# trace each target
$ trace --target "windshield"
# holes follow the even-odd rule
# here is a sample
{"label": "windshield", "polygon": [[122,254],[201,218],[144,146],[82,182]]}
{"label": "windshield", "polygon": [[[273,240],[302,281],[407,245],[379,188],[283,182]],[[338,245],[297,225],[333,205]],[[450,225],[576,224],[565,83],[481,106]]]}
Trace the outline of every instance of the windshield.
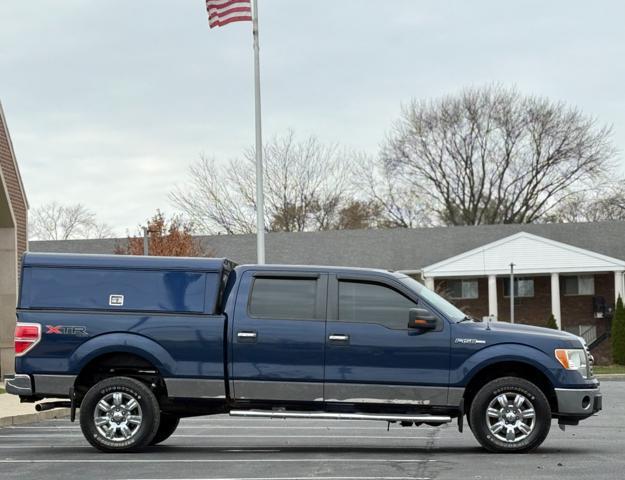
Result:
{"label": "windshield", "polygon": [[399,279],[402,283],[415,292],[427,302],[449,319],[456,322],[463,320],[466,316],[466,314],[446,300],[427,288],[417,281],[410,277],[406,276],[399,277]]}

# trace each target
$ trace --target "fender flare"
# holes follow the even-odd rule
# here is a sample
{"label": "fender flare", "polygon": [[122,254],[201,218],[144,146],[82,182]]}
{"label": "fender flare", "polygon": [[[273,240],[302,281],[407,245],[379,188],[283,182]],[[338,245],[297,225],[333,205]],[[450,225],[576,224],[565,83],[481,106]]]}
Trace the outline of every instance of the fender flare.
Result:
{"label": "fender flare", "polygon": [[127,353],[136,355],[143,358],[155,366],[164,377],[173,376],[176,363],[169,353],[158,343],[144,336],[132,333],[108,333],[93,338],[80,345],[72,354],[69,359],[69,364],[71,371],[78,375],[93,359],[106,354],[115,353]]}
{"label": "fender flare", "polygon": [[466,387],[477,374],[486,368],[498,363],[509,362],[513,362],[522,363],[532,367],[541,372],[548,380],[552,386],[558,385],[563,379],[564,370],[557,364],[555,358],[551,358],[544,352],[534,347],[515,343],[506,343],[490,346],[482,349],[469,357],[455,369],[450,372],[450,386],[457,386]]}

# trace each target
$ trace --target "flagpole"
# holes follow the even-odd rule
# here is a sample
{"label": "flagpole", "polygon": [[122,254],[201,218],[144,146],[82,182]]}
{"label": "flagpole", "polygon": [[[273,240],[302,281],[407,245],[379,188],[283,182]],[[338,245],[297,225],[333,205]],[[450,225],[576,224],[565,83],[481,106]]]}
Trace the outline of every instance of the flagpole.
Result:
{"label": "flagpole", "polygon": [[255,96],[255,126],[256,142],[255,146],[256,156],[256,196],[257,226],[257,264],[265,264],[265,245],[264,236],[265,232],[264,217],[263,164],[262,120],[261,111],[260,65],[260,55],[258,19],[258,0],[252,0],[253,8],[253,36],[254,58]]}

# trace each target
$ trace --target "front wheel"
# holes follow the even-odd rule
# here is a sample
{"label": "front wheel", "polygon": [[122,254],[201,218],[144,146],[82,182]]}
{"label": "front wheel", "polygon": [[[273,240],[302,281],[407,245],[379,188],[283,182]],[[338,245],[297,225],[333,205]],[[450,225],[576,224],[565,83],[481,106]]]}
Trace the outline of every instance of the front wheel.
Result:
{"label": "front wheel", "polygon": [[549,403],[543,392],[534,384],[526,380],[515,377],[503,377],[490,382],[480,389],[471,403],[469,415],[471,428],[475,437],[483,447],[492,452],[505,452],[514,453],[525,452],[535,449],[543,443],[550,429],[551,421],[551,411]]}
{"label": "front wheel", "polygon": [[134,379],[126,377],[114,377],[103,380],[91,388],[87,393],[81,403],[80,410],[80,425],[85,438],[96,448],[105,452],[122,452],[138,450],[148,445],[155,436],[158,430],[160,421],[160,410],[158,402],[155,396],[148,386]]}

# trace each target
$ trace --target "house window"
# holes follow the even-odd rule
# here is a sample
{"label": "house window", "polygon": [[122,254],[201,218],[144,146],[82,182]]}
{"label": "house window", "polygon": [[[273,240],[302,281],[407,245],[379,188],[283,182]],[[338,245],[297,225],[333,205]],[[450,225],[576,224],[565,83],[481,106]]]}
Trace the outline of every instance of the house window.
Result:
{"label": "house window", "polygon": [[447,290],[448,294],[451,299],[477,299],[479,295],[478,294],[478,281],[475,279],[468,280],[447,280]]}
{"label": "house window", "polygon": [[[514,297],[534,297],[534,279],[530,277],[516,277],[514,280]],[[504,278],[504,297],[510,297],[510,278]]]}
{"label": "house window", "polygon": [[577,295],[594,295],[594,276],[590,275],[582,275],[578,276],[567,276],[563,277],[563,289],[564,295],[570,296]]}

